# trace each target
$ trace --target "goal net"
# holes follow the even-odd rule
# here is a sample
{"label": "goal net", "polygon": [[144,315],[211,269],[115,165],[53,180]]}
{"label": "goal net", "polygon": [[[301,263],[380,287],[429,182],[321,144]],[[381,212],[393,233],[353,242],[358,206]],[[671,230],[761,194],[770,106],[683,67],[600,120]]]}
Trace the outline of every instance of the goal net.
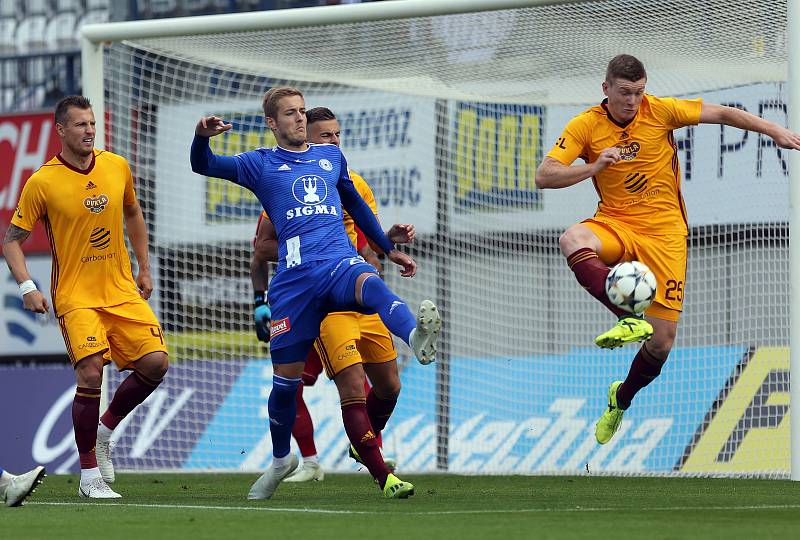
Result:
{"label": "goal net", "polygon": [[[292,84],[304,90],[307,107],[326,106],[338,114],[347,161],[373,186],[383,224],[414,222],[420,237],[409,250],[419,263],[419,275],[409,280],[388,269],[387,283],[412,305],[425,297],[436,300],[445,318],[439,357],[434,365],[419,366],[404,345],[398,345],[403,388],[399,404],[384,434],[384,453],[396,458],[404,471],[444,471],[481,474],[693,474],[786,476],[789,471],[789,291],[787,154],[766,137],[721,126],[698,126],[675,132],[690,230],[687,282],[670,284],[672,294],[686,297],[674,350],[658,380],[639,394],[613,441],[601,447],[594,441],[594,422],[604,409],[609,382],[624,378],[637,347],[597,350],[592,339],[615,322],[611,315],[579,287],[558,250],[558,236],[566,227],[594,214],[597,198],[590,181],[564,190],[540,191],[534,185],[534,171],[571,116],[602,100],[601,84],[608,59],[623,51],[638,56],[648,69],[648,92],[734,105],[784,125],[787,120],[787,2],[783,0],[668,0],[649,4],[634,0],[584,2],[485,2],[487,12],[424,15],[445,2],[390,2],[211,18],[203,27],[168,37],[161,22],[137,23],[132,36],[105,44],[103,64],[83,66],[90,76],[102,68],[105,121],[107,148],[130,159],[149,229],[158,291],[151,302],[164,326],[173,364],[165,384],[126,423],[118,436],[118,464],[134,469],[258,470],[272,459],[265,405],[272,378],[268,350],[258,343],[252,327],[249,262],[259,206],[252,194],[228,182],[191,173],[188,152],[197,119],[213,113],[234,124],[233,131],[211,140],[216,153],[230,154],[275,144],[260,111],[261,96],[270,86]],[[322,380],[304,392],[314,421],[321,464],[329,470],[352,471],[334,385]],[[138,37],[149,23],[158,37]]]}

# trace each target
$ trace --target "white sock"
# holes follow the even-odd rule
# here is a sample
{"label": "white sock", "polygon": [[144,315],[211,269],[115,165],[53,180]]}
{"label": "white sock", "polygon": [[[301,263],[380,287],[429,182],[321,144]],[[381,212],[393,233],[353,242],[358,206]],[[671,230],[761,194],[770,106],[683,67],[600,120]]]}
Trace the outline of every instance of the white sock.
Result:
{"label": "white sock", "polygon": [[318,458],[316,454],[309,456],[304,456],[303,459],[304,462],[309,462],[313,463],[318,464]]}
{"label": "white sock", "polygon": [[96,478],[100,478],[101,474],[98,467],[87,469],[81,469],[81,474],[80,483],[85,484],[92,480]]}
{"label": "white sock", "polygon": [[415,328],[411,330],[411,331],[406,342],[409,346],[410,348],[412,345],[412,341],[417,329]]}
{"label": "white sock", "polygon": [[108,442],[113,434],[113,430],[107,427],[101,422],[99,422],[97,432],[97,439],[103,442]]}

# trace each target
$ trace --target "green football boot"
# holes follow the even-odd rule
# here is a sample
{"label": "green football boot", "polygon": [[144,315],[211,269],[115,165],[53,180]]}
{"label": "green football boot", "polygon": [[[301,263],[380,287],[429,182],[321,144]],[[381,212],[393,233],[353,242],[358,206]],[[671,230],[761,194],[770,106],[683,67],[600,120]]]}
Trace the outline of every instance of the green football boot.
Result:
{"label": "green football boot", "polygon": [[393,474],[389,474],[383,489],[384,498],[397,499],[405,499],[414,494],[414,486],[409,482],[402,481]]}
{"label": "green football boot", "polygon": [[623,381],[615,381],[611,383],[608,392],[608,406],[606,410],[598,420],[595,427],[595,434],[597,442],[602,445],[610,441],[620,427],[625,410],[618,408],[616,393]]}
{"label": "green football boot", "polygon": [[612,349],[621,346],[627,343],[639,342],[649,340],[653,334],[653,326],[643,318],[632,316],[628,316],[620,319],[611,329],[595,338],[595,342],[598,347]]}

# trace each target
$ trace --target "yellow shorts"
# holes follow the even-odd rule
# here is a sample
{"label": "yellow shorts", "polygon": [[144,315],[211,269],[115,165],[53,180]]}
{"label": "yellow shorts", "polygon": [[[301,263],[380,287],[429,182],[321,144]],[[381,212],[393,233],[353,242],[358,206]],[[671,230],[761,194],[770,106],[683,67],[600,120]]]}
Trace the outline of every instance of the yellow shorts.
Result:
{"label": "yellow shorts", "polygon": [[320,336],[315,342],[314,346],[321,360],[328,378],[332,379],[345,368],[358,363],[384,363],[397,359],[397,354],[391,335],[377,314],[367,315],[354,312],[336,312],[328,315],[322,322],[320,328]]}
{"label": "yellow shorts", "polygon": [[630,232],[624,223],[601,216],[596,216],[583,222],[601,241],[602,246],[599,255],[602,261],[610,266],[623,261],[637,260],[647,265],[656,277],[657,285],[656,297],[652,305],[645,311],[645,315],[678,322],[683,305],[687,258],[687,238],[681,235],[646,235]]}
{"label": "yellow shorts", "polygon": [[114,306],[99,308],[81,308],[72,310],[58,318],[68,355],[73,366],[86,357],[103,351],[103,364],[113,361],[119,370],[126,369],[129,365],[149,353],[159,351],[168,352],[163,337],[163,333],[159,323],[148,303],[142,299],[137,299]]}

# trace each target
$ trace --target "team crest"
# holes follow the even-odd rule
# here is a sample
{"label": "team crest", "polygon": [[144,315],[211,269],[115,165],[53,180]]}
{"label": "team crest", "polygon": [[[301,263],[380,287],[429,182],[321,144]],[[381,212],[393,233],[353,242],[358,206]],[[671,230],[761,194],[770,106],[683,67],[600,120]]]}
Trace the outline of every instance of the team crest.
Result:
{"label": "team crest", "polygon": [[627,144],[621,144],[617,145],[617,149],[619,150],[620,154],[620,159],[624,161],[631,161],[635,159],[642,146],[638,142],[634,141]]}
{"label": "team crest", "polygon": [[326,183],[322,178],[316,175],[307,175],[297,178],[294,182],[292,187],[293,195],[297,201],[305,205],[313,205],[321,203],[326,200],[328,192]]}
{"label": "team crest", "polygon": [[333,166],[329,160],[325,159],[320,159],[318,163],[321,168],[326,171],[332,171],[333,167]]}
{"label": "team crest", "polygon": [[86,209],[93,213],[97,214],[101,213],[105,209],[109,202],[109,198],[104,194],[94,197],[88,197],[84,199],[83,203]]}

